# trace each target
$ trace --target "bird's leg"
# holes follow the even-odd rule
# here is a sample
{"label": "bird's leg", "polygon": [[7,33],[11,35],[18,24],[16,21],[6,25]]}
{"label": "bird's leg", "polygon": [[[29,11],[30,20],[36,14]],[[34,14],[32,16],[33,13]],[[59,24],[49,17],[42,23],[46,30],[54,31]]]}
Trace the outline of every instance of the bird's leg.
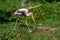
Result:
{"label": "bird's leg", "polygon": [[25,24],[28,28],[28,24],[26,20],[27,20],[26,15],[25,18]]}
{"label": "bird's leg", "polygon": [[25,23],[28,28],[28,24],[26,20],[25,19]]}
{"label": "bird's leg", "polygon": [[25,17],[25,23],[27,27],[28,30],[30,30],[30,29],[26,20],[28,19]]}
{"label": "bird's leg", "polygon": [[16,27],[18,23],[19,17],[16,19],[16,22],[14,26],[14,30],[16,30]]}
{"label": "bird's leg", "polygon": [[28,25],[27,21],[25,19],[25,23],[27,27],[28,31],[28,32],[32,32],[32,31]]}

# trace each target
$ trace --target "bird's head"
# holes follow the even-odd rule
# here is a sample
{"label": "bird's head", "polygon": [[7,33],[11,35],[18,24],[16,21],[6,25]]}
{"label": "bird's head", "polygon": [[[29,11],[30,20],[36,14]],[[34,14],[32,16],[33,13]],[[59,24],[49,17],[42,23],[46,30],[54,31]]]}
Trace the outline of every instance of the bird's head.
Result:
{"label": "bird's head", "polygon": [[13,12],[13,15],[21,15],[21,13],[17,11]]}
{"label": "bird's head", "polygon": [[34,16],[35,15],[31,12],[30,11],[29,15],[32,19],[35,25],[36,22]]}
{"label": "bird's head", "polygon": [[15,11],[14,10],[13,15],[16,15],[17,13],[17,11]]}

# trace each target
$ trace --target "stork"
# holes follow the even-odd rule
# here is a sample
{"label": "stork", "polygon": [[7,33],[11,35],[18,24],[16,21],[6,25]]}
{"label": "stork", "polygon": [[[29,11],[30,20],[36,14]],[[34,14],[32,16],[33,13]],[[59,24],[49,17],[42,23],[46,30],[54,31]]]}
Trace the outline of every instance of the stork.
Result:
{"label": "stork", "polygon": [[[41,6],[41,4],[38,5],[29,7],[19,9],[14,12],[13,11],[13,15],[25,16],[30,16],[32,19],[34,23],[36,23],[35,20],[34,15],[31,11],[30,13],[28,9],[31,9],[36,8]],[[18,18],[17,18],[16,23],[17,25],[17,21],[20,19]],[[26,20],[25,22],[28,27]],[[15,29],[16,28],[16,24],[14,28]]]}
{"label": "stork", "polygon": [[28,9],[22,8],[23,9],[19,9],[14,12],[13,15],[25,16],[30,16],[35,24],[35,19],[33,13],[28,11]]}
{"label": "stork", "polygon": [[[26,17],[27,15],[27,17],[30,16],[35,24],[35,19],[33,13],[31,12],[29,12],[29,10],[25,8],[21,8],[23,9],[19,9],[14,12],[13,11],[13,15],[24,16]],[[27,22],[25,20],[26,25],[28,26]],[[16,24],[14,28],[15,30],[16,26]],[[19,17],[17,20],[18,22]],[[17,22],[16,23],[17,25]]]}

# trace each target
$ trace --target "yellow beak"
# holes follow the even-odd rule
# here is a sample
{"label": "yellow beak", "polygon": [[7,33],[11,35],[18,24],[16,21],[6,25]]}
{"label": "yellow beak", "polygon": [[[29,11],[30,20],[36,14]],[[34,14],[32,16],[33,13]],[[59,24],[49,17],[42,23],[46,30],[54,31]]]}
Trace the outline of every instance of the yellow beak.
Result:
{"label": "yellow beak", "polygon": [[33,19],[34,24],[36,24],[36,23],[33,13],[31,15],[32,21]]}

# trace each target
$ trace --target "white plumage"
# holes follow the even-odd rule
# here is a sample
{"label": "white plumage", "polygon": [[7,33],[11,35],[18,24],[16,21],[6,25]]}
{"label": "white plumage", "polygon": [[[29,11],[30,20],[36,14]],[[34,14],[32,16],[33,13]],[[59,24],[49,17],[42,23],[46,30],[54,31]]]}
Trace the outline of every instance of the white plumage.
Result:
{"label": "white plumage", "polygon": [[32,13],[28,11],[28,9],[23,8],[21,9],[16,10],[13,14],[16,15],[23,15],[30,16]]}

